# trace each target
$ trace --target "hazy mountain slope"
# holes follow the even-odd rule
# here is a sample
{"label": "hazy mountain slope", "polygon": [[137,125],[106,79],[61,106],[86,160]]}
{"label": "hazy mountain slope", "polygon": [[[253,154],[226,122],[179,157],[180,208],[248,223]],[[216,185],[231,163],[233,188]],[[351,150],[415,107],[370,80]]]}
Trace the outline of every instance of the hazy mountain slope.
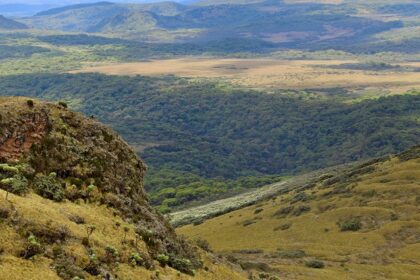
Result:
{"label": "hazy mountain slope", "polygon": [[27,24],[36,28],[78,32],[105,33],[128,38],[161,41],[202,41],[221,40],[235,38],[259,40],[277,44],[283,47],[293,47],[308,48],[307,42],[311,41],[310,48],[325,48],[344,45],[365,44],[372,40],[371,35],[392,29],[403,27],[403,23],[398,19],[384,21],[370,17],[360,17],[355,7],[344,5],[340,6],[315,3],[287,3],[275,1],[265,1],[260,3],[212,5],[197,6],[193,5],[183,5],[169,2],[148,4],[113,4],[106,2],[102,2],[91,4],[83,4],[58,8],[39,13],[33,17],[24,19]]}
{"label": "hazy mountain slope", "polygon": [[[155,269],[157,260],[192,276],[202,266],[198,253],[193,247],[177,236],[167,222],[149,206],[143,186],[145,165],[116,134],[93,119],[88,119],[65,109],[65,104],[55,105],[20,98],[0,98],[0,122],[1,126],[0,145],[0,184],[1,192],[0,217],[2,221],[1,234],[1,276],[14,272],[11,279],[20,279],[20,275],[30,272],[34,279],[57,279],[57,275],[64,279],[72,279],[77,276],[86,279],[91,279],[97,275],[112,275],[131,278],[138,271],[145,276],[153,274],[146,269]],[[231,274],[234,279],[236,274],[227,268],[219,270],[215,268],[214,273],[202,272],[203,278],[220,279],[220,273]],[[175,275],[175,271],[164,269],[161,274]],[[118,263],[123,265],[118,269]]]}
{"label": "hazy mountain slope", "polygon": [[417,279],[419,273],[420,257],[418,253],[420,238],[420,224],[419,220],[420,206],[420,148],[416,147],[402,154],[374,163],[361,165],[339,175],[331,176],[328,172],[319,178],[318,182],[312,185],[306,185],[299,189],[243,209],[231,212],[196,225],[191,225],[180,228],[178,232],[193,238],[205,238],[214,249],[232,255],[231,259],[237,259],[242,266],[252,271],[261,271],[278,276],[282,279],[366,279],[370,278],[385,279]]}
{"label": "hazy mountain slope", "polygon": [[24,24],[11,19],[9,19],[1,15],[0,16],[0,29],[11,30],[23,29],[27,29],[28,27]]}

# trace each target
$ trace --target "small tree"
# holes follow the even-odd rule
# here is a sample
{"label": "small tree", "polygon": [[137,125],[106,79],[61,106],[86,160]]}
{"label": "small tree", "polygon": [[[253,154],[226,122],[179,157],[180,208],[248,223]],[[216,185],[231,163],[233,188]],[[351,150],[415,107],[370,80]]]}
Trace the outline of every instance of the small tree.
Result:
{"label": "small tree", "polygon": [[94,225],[88,225],[86,228],[87,235],[86,240],[86,245],[88,246],[90,243],[90,237],[96,229],[96,226]]}
{"label": "small tree", "polygon": [[131,229],[127,226],[125,226],[123,227],[124,233],[123,242],[121,243],[125,244],[126,242],[126,238],[127,234],[130,230]]}

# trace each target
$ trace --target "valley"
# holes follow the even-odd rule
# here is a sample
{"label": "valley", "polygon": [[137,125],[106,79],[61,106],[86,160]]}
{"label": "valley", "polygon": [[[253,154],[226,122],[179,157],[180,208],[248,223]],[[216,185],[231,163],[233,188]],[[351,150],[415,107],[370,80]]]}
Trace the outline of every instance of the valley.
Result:
{"label": "valley", "polygon": [[65,4],[47,0],[27,1],[18,4],[0,0],[0,280],[7,274],[9,279],[118,280],[270,280],[341,279],[416,280],[420,274],[420,172],[420,5],[417,0],[209,0],[166,2],[66,0]]}

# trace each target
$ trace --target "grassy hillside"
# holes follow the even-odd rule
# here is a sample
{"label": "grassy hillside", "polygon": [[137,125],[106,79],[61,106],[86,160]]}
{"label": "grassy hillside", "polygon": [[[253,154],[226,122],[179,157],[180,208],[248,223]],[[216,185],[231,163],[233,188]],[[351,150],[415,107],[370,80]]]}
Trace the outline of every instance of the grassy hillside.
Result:
{"label": "grassy hillside", "polygon": [[213,249],[229,256],[255,275],[272,274],[284,279],[371,279],[418,279],[420,257],[419,252],[420,232],[419,214],[420,180],[420,148],[417,147],[397,156],[374,163],[362,165],[344,173],[332,177],[327,173],[319,178],[318,182],[256,204],[206,221],[198,225],[189,225],[178,229],[178,232],[186,235],[192,239],[202,238],[208,241]]}
{"label": "grassy hillside", "polygon": [[0,241],[0,275],[9,275],[11,279],[21,279],[31,274],[31,279],[112,279],[139,279],[159,279],[167,277],[175,277],[179,279],[189,279],[196,274],[198,279],[219,279],[224,278],[243,279],[241,275],[218,259],[208,254],[204,254],[178,236],[165,220],[149,206],[143,187],[145,165],[116,134],[96,121],[67,110],[64,102],[57,105],[42,103],[36,100],[21,98],[0,98]]}
{"label": "grassy hillside", "polygon": [[[52,100],[65,100],[72,108],[96,117],[114,128],[137,149],[152,170],[148,188],[155,203],[162,203],[170,207],[205,198],[209,199],[222,196],[231,190],[242,191],[250,186],[273,182],[276,178],[247,179],[243,178],[236,182],[221,182],[221,179],[235,179],[248,176],[258,176],[295,173],[400,151],[419,143],[419,95],[415,91],[407,95],[385,97],[353,103],[342,102],[339,97],[325,97],[303,93],[285,92],[277,94],[264,94],[258,91],[238,90],[225,84],[193,81],[171,77],[160,78],[140,77],[121,77],[92,74],[72,75],[34,75],[5,77],[0,79],[0,92],[4,95],[25,95]],[[218,180],[208,182],[198,176]]]}

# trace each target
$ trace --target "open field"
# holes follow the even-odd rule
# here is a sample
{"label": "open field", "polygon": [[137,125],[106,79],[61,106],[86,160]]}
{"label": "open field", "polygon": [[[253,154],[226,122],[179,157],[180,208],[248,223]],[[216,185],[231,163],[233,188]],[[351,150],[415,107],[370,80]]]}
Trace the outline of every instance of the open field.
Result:
{"label": "open field", "polygon": [[358,62],[349,60],[298,60],[292,61],[269,59],[225,59],[203,58],[180,58],[182,59],[155,60],[144,62],[110,64],[84,68],[74,72],[96,72],[114,75],[173,75],[196,78],[211,78],[224,79],[237,85],[255,88],[274,89],[319,89],[342,88],[357,92],[374,91],[384,91],[396,93],[401,93],[411,89],[420,87],[420,73],[417,69],[420,63],[405,63],[399,64],[400,68],[411,67],[407,70],[391,69],[382,71],[346,69],[339,66]]}

